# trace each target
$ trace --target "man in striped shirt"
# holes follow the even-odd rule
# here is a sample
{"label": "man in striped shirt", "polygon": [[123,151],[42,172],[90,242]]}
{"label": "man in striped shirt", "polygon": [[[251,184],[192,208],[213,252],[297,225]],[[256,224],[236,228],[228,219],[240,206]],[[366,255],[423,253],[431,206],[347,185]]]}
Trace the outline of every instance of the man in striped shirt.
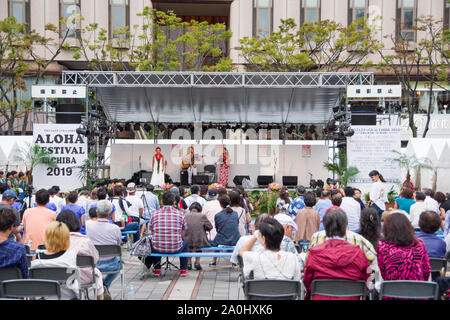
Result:
{"label": "man in striped shirt", "polygon": [[[176,202],[175,195],[171,192],[165,192],[162,196],[163,207],[153,213],[150,219],[149,226],[152,233],[152,252],[157,253],[171,253],[188,252],[189,250],[188,242],[184,235],[186,229],[187,231],[187,224],[184,212],[178,210],[175,206]],[[146,257],[146,263],[147,267],[154,266],[154,275],[159,276],[161,271],[160,268],[161,257]],[[187,258],[180,258],[180,275],[185,276],[188,274],[187,269]]]}

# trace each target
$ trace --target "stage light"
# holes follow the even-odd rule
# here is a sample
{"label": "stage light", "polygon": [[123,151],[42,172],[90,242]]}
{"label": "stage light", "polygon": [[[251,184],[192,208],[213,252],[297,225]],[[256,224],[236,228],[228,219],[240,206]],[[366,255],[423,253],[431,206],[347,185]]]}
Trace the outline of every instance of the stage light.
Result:
{"label": "stage light", "polygon": [[89,114],[92,118],[101,118],[100,114],[96,111],[95,110],[91,110],[90,109]]}
{"label": "stage light", "polygon": [[34,100],[34,108],[40,108],[44,105],[44,101],[40,100],[36,100],[35,102]]}
{"label": "stage light", "polygon": [[99,130],[106,132],[107,130],[108,132],[108,127],[106,123],[103,123],[99,124],[99,128],[98,126]]}
{"label": "stage light", "polygon": [[87,129],[83,127],[80,127],[76,129],[76,133],[80,135],[86,136],[88,132],[88,130]]}
{"label": "stage light", "polygon": [[346,112],[341,112],[339,113],[334,116],[334,120],[336,120],[336,121],[345,119],[345,118],[347,114]]}
{"label": "stage light", "polygon": [[342,142],[338,142],[336,146],[338,148],[345,148],[346,146],[346,141],[340,141]]}
{"label": "stage light", "polygon": [[347,129],[347,130],[343,132],[343,135],[346,137],[352,137],[355,133],[355,131],[351,128]]}
{"label": "stage light", "polygon": [[95,135],[93,136],[100,136],[101,132],[98,130],[94,130],[93,134]]}
{"label": "stage light", "polygon": [[377,113],[382,114],[384,113],[384,108],[382,107],[377,107]]}
{"label": "stage light", "polygon": [[336,113],[340,111],[341,109],[341,107],[340,106],[337,106],[333,107],[333,113]]}
{"label": "stage light", "polygon": [[56,100],[51,100],[47,102],[48,105],[52,107],[56,107],[58,103]]}

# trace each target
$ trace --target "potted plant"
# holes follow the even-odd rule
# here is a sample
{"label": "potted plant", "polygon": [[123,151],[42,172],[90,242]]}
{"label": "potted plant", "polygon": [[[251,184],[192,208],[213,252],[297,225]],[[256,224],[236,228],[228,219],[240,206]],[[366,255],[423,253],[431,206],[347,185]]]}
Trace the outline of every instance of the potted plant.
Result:
{"label": "potted plant", "polygon": [[394,190],[394,186],[391,186],[391,187],[388,193],[387,194],[388,201],[386,204],[386,210],[391,210],[394,208],[395,204],[395,197],[397,197],[398,193]]}
{"label": "potted plant", "polygon": [[359,173],[359,169],[355,167],[351,166],[352,167],[347,167],[347,156],[344,150],[340,149],[338,153],[334,155],[333,162],[324,162],[324,167],[338,176],[339,183],[341,187],[346,187],[350,178],[358,174]]}

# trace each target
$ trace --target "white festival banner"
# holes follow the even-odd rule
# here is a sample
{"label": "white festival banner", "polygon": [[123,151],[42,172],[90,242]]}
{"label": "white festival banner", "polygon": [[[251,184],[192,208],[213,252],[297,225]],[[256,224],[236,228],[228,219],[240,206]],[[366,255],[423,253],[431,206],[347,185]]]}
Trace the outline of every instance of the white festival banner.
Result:
{"label": "white festival banner", "polygon": [[380,172],[388,183],[394,184],[400,180],[400,170],[397,164],[388,160],[397,156],[391,150],[401,151],[401,126],[388,126],[384,127],[376,126],[352,126],[355,132],[355,134],[347,140],[347,161],[348,167],[353,166],[358,168],[360,172],[349,180],[350,183],[369,184],[371,180],[368,174],[371,170],[376,170]]}
{"label": "white festival banner", "polygon": [[80,169],[75,167],[82,165],[87,158],[87,138],[76,133],[79,124],[34,124],[33,129],[33,142],[51,153],[57,165],[54,169],[42,164],[37,166],[33,170],[33,185],[36,190],[43,188],[47,189],[57,184],[63,192],[70,191],[83,186],[83,184],[79,177],[80,173]]}

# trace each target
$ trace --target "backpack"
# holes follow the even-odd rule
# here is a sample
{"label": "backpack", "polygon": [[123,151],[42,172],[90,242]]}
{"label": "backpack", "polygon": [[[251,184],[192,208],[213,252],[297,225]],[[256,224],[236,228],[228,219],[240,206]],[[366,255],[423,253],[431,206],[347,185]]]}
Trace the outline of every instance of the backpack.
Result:
{"label": "backpack", "polygon": [[146,236],[137,241],[133,246],[133,253],[135,256],[142,257],[147,257],[152,251],[151,240],[151,236]]}

